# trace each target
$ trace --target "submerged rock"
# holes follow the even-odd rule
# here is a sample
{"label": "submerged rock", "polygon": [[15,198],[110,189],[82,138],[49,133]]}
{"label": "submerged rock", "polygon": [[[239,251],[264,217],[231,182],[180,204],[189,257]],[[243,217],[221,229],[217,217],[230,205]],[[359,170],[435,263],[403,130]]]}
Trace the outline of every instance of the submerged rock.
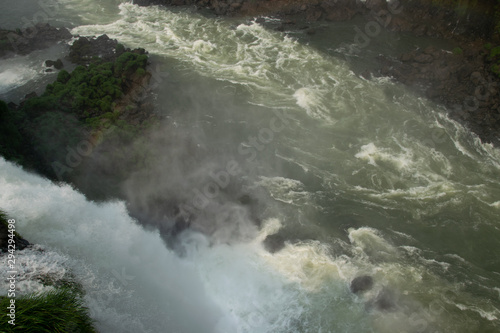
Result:
{"label": "submerged rock", "polygon": [[396,309],[396,302],[394,293],[387,289],[383,289],[377,296],[374,301],[373,303],[376,309],[382,311],[392,311]]}
{"label": "submerged rock", "polygon": [[265,249],[271,253],[275,253],[281,250],[285,247],[285,238],[282,236],[278,234],[273,234],[275,235],[270,235],[266,237],[266,238],[263,242]]}
{"label": "submerged rock", "polygon": [[362,292],[369,290],[373,287],[373,279],[372,277],[367,275],[362,275],[364,276],[359,276],[355,278],[351,281],[350,288],[352,292],[356,294]]}

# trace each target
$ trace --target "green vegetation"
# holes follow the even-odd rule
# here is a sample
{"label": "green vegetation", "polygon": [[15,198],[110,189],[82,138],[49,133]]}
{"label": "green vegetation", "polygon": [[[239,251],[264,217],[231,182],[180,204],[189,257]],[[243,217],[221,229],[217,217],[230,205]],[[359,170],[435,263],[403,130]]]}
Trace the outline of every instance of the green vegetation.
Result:
{"label": "green vegetation", "polygon": [[38,115],[44,112],[55,109],[76,114],[80,118],[88,118],[91,116],[99,116],[113,111],[113,102],[121,96],[124,89],[124,80],[132,74],[143,75],[147,74],[145,70],[148,58],[146,54],[140,54],[129,52],[125,52],[113,62],[93,63],[88,67],[78,66],[71,74],[64,70],[60,71],[56,81],[52,84],[47,85],[45,93],[38,97],[32,98],[27,101],[24,107],[24,111],[28,114],[33,115]]}
{"label": "green vegetation", "polygon": [[24,150],[25,141],[18,129],[18,125],[22,119],[22,114],[17,114],[11,111],[6,104],[6,103],[0,100],[0,154],[8,160],[11,160],[17,162],[22,162],[25,149]]}
{"label": "green vegetation", "polygon": [[[74,290],[69,288],[62,288],[43,293],[17,297],[15,300],[15,327],[7,322],[11,319],[7,315],[7,311],[3,311],[0,315],[0,332],[46,333],[69,332],[94,333],[97,332],[93,327],[92,321],[88,314],[88,310],[84,305],[80,294]],[[2,297],[0,300],[0,307],[5,310],[10,304],[10,298]]]}
{"label": "green vegetation", "polygon": [[121,111],[115,104],[134,84],[132,80],[139,80],[145,75],[148,57],[143,51],[137,52],[123,52],[112,62],[96,61],[87,66],[78,66],[70,73],[64,69],[60,71],[55,82],[47,86],[45,91],[41,96],[28,99],[19,109],[11,110],[4,102],[0,100],[0,154],[9,160],[31,169],[35,169],[49,178],[55,178],[54,170],[50,164],[54,161],[65,161],[67,153],[66,147],[75,147],[79,142],[87,137],[89,132],[94,129],[107,128],[114,125],[121,129],[121,135],[129,131],[131,136],[135,129],[120,118]]}
{"label": "green vegetation", "polygon": [[458,47],[455,47],[452,51],[453,54],[456,55],[462,55],[463,53],[463,52],[462,48]]}
{"label": "green vegetation", "polygon": [[495,46],[497,47],[493,47],[490,49],[489,58],[492,64],[491,65],[490,70],[494,73],[499,77],[500,77],[500,46]]}

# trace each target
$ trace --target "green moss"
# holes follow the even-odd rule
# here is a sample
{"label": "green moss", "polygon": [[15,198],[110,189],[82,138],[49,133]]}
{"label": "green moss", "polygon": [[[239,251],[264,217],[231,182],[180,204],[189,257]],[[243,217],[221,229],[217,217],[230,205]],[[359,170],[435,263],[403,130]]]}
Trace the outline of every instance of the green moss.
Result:
{"label": "green moss", "polygon": [[25,150],[26,141],[25,139],[19,130],[20,124],[23,119],[23,115],[21,112],[15,113],[8,108],[5,102],[0,100],[0,154],[7,159],[15,162],[22,163]]}
{"label": "green moss", "polygon": [[459,47],[455,47],[452,51],[453,54],[456,55],[461,55],[463,54],[463,50]]}

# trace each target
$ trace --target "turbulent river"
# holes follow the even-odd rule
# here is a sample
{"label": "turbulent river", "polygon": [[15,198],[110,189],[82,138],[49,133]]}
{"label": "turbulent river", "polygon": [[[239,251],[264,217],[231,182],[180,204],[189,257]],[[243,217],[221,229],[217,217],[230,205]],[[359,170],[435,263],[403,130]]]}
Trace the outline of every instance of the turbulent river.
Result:
{"label": "turbulent river", "polygon": [[[152,81],[157,112],[165,115],[165,126],[150,140],[158,157],[147,186],[143,183],[136,196],[156,191],[186,200],[197,213],[196,229],[180,234],[181,253],[168,249],[155,228],[144,228],[130,216],[123,201],[93,202],[67,184],[54,184],[0,159],[0,208],[18,220],[17,230],[30,241],[45,247],[44,255],[37,248],[18,253],[27,275],[40,271],[61,274],[64,269],[72,270],[86,289],[85,301],[100,332],[230,333],[235,332],[499,332],[500,309],[500,151],[481,141],[445,115],[445,110],[388,79],[364,79],[358,74],[379,53],[393,54],[399,50],[436,41],[379,33],[362,52],[348,53],[355,37],[355,23],[317,24],[317,34],[309,36],[302,29],[284,33],[269,28],[276,20],[256,21],[203,15],[193,10],[137,6],[117,0],[62,0],[46,14],[54,25],[71,27],[73,35],[100,35],[104,33],[130,48],[143,47],[151,53],[155,75]],[[0,98],[18,102],[19,96],[55,78],[43,71],[42,62],[64,46],[0,62]],[[0,13],[3,27],[15,28],[44,9],[27,0],[17,1]],[[247,193],[259,202],[260,227],[233,212],[243,209],[230,193]],[[374,277],[374,289],[356,296],[349,289],[350,280],[362,274]],[[287,240],[282,251],[268,253],[261,243],[267,236],[278,233]],[[213,203],[205,206],[214,212],[194,207],[201,192]],[[33,282],[20,286],[30,291],[44,288]],[[376,307],[376,300],[385,297],[387,307]],[[188,140],[192,155],[181,152]],[[131,179],[129,186],[144,179],[144,175]]]}

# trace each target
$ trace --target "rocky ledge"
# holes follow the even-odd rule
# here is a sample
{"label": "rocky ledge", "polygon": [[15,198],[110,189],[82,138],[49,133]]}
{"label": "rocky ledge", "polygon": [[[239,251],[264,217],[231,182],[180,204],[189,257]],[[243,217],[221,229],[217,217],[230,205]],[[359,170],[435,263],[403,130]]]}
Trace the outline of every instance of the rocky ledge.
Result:
{"label": "rocky ledge", "polygon": [[3,253],[7,253],[9,249],[9,239],[13,239],[13,245],[15,246],[14,250],[22,250],[31,244],[26,240],[22,238],[19,234],[15,233],[13,237],[9,237],[10,233],[9,232],[8,224],[6,219],[2,213],[0,213],[0,257]]}
{"label": "rocky ledge", "polygon": [[18,54],[25,55],[31,53],[32,51],[46,48],[57,42],[71,39],[73,37],[67,28],[56,28],[47,24],[38,24],[24,30],[19,29],[14,31],[10,30],[0,30],[0,58],[11,55]]}

